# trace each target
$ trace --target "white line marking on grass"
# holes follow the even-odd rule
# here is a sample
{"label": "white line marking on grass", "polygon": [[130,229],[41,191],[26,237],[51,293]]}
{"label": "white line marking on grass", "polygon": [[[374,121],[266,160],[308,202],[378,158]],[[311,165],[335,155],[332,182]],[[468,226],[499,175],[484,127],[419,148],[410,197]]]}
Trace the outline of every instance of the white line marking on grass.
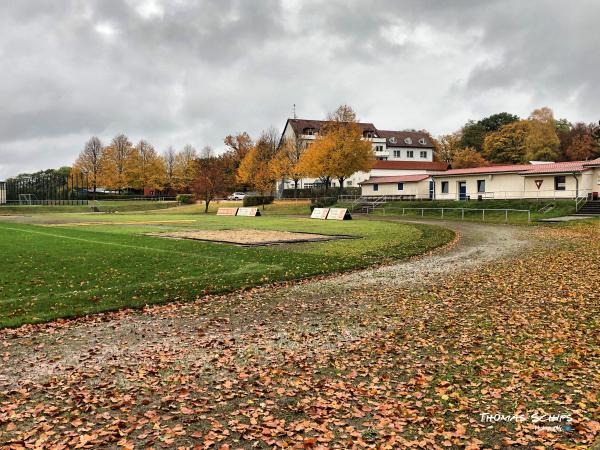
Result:
{"label": "white line marking on grass", "polygon": [[209,256],[204,254],[190,253],[175,250],[171,250],[149,247],[138,246],[127,244],[123,244],[112,242],[99,241],[95,240],[63,235],[39,231],[29,230],[2,226],[1,228],[4,229],[21,232],[48,236],[85,242],[97,244],[107,245],[144,250],[183,255],[195,257],[200,257],[206,259],[222,259],[221,257]]}
{"label": "white line marking on grass", "polygon": [[[29,297],[18,297],[14,298],[0,299],[0,304],[4,303],[19,302],[34,300],[47,299],[54,297],[62,298],[77,295],[89,295],[95,293],[101,294],[109,292],[142,287],[164,286],[168,283],[172,283],[186,281],[200,280],[208,277],[212,274],[204,274],[199,276],[193,276],[176,278],[172,278],[162,281],[152,281],[102,287],[95,287],[90,289],[80,290],[75,290],[63,292],[54,292],[51,294],[46,293],[42,294],[35,294]],[[248,274],[255,273],[259,274],[264,272],[264,269],[282,268],[280,265],[275,265],[261,266],[257,263],[252,263],[239,268],[235,271],[229,273],[241,273]],[[204,288],[198,287],[198,293]],[[247,268],[254,265],[254,268]]]}

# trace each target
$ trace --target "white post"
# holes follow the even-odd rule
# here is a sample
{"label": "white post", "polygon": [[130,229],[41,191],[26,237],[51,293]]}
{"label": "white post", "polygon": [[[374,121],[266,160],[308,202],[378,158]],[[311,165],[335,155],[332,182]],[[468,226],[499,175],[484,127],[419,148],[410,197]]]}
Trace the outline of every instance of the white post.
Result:
{"label": "white post", "polygon": [[485,221],[485,209],[483,209],[482,212],[482,221]]}

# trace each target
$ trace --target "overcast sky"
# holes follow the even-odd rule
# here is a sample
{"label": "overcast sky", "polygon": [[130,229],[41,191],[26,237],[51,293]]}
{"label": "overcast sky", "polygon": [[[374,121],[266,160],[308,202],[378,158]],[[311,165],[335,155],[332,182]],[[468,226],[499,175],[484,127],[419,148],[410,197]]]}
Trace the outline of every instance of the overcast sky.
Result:
{"label": "overcast sky", "polygon": [[22,172],[71,164],[89,137],[97,134],[105,143],[122,131],[134,141],[147,137],[161,152],[170,144],[179,149],[189,142],[199,149],[208,144],[221,151],[225,134],[246,130],[253,136],[271,125],[281,130],[295,103],[298,117],[319,119],[342,102],[354,106],[360,118],[382,129],[428,129],[434,136],[455,130],[468,120],[505,110],[525,117],[535,107],[550,106],[558,117],[590,122],[600,120],[600,1],[580,0],[569,3],[562,0],[382,0],[378,1],[174,0],[3,0],[0,4],[0,179]]}

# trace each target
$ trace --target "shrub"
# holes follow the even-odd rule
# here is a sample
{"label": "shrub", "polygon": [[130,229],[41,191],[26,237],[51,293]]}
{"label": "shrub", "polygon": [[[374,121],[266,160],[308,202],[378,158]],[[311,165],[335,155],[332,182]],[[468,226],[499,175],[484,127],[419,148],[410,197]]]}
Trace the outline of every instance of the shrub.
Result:
{"label": "shrub", "polygon": [[176,201],[179,203],[185,204],[189,204],[194,203],[194,198],[192,194],[178,194],[176,197]]}
{"label": "shrub", "polygon": [[335,197],[320,197],[322,198],[311,199],[311,201],[310,210],[313,211],[315,207],[316,208],[326,208],[332,206],[337,203],[337,198]]}
{"label": "shrub", "polygon": [[[298,189],[296,192],[296,198],[309,198],[329,196],[350,195],[361,195],[361,187],[344,187],[342,190],[338,187],[331,187],[326,190],[322,187],[308,188]],[[282,198],[294,198],[294,189],[284,189],[282,193]]]}
{"label": "shrub", "polygon": [[275,197],[271,196],[250,196],[246,195],[243,199],[243,206],[246,207],[264,205],[273,203]]}

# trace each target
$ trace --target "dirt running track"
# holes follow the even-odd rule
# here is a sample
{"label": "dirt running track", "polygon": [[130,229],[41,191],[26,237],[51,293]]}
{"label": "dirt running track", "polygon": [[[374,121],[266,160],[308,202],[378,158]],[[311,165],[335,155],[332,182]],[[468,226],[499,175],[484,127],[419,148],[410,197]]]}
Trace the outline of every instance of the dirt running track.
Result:
{"label": "dirt running track", "polygon": [[[458,232],[461,238],[452,246],[406,262],[274,288],[264,288],[205,299],[193,303],[152,307],[144,311],[111,313],[72,321],[0,332],[0,444],[40,438],[70,447],[81,444],[91,447],[108,445],[169,447],[176,446],[203,448],[222,441],[234,448],[269,447],[288,438],[306,449],[318,444],[310,436],[333,439],[332,428],[338,426],[368,443],[370,435],[347,431],[369,429],[358,419],[342,420],[344,410],[334,404],[368,404],[375,391],[365,394],[365,399],[346,399],[334,372],[352,369],[336,366],[338,352],[376,336],[391,325],[389,300],[444,282],[445,274],[469,269],[499,259],[513,258],[534,244],[531,227],[522,227],[435,221]],[[28,424],[29,434],[17,433],[14,426],[3,435],[3,423],[12,423],[10,408],[29,408],[38,419]],[[401,318],[407,329],[421,327],[428,311],[406,309]],[[320,382],[340,390],[336,401],[310,397]],[[304,418],[311,418],[333,401],[325,421],[314,419],[321,429],[312,428]],[[17,430],[21,430],[26,412],[21,411]],[[304,433],[304,441],[298,441],[297,432]],[[262,393],[250,396],[259,386]],[[283,384],[273,385],[279,376]]]}
{"label": "dirt running track", "polygon": [[[61,328],[60,341],[54,338],[56,331],[52,325],[42,325],[32,333],[10,340],[11,355],[19,354],[19,358],[10,358],[10,364],[0,365],[0,391],[29,383],[42,383],[49,377],[62,375],[80,362],[113,365],[117,357],[127,364],[134,362],[137,351],[163,344],[173,345],[179,340],[187,347],[190,329],[202,329],[212,319],[198,314],[198,305],[191,303],[151,307],[145,312],[129,312],[111,317],[111,313],[99,315],[102,321],[73,320],[66,328]],[[355,291],[375,293],[379,290],[388,291],[392,288],[418,289],[427,284],[441,282],[447,272],[465,270],[499,258],[509,257],[532,244],[530,230],[524,227],[517,227],[450,222],[418,221],[422,223],[435,223],[454,230],[458,238],[454,245],[408,261],[304,282],[286,287],[256,289],[242,295],[234,294],[216,297],[221,305],[218,312],[228,316],[228,322],[244,324],[246,311],[238,308],[238,299],[243,298],[246,306],[254,300],[253,308],[276,308],[288,302],[291,297],[304,310],[310,302],[311,315],[329,314],[319,308],[328,304],[324,300],[331,297],[350,296]],[[228,333],[235,334],[236,330],[226,326]],[[216,333],[224,332],[223,327],[217,327]],[[14,332],[6,330],[8,336]]]}

